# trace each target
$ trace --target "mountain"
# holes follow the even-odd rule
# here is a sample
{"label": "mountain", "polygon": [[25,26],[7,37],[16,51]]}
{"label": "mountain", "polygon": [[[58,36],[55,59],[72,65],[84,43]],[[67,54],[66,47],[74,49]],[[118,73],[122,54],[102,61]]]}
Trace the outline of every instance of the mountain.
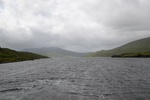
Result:
{"label": "mountain", "polygon": [[10,48],[1,48],[0,46],[0,63],[15,62],[20,61],[31,60],[43,58],[48,58],[46,56],[42,56],[37,54],[26,52],[21,52],[9,49]]}
{"label": "mountain", "polygon": [[25,49],[22,51],[26,51],[35,53],[50,57],[61,57],[68,56],[81,57],[86,55],[88,53],[79,53],[67,50],[62,49],[60,48],[54,47],[50,47],[48,48],[39,48]]}
{"label": "mountain", "polygon": [[150,37],[149,37],[147,38],[146,38],[138,40],[131,42],[119,47],[109,50],[103,50],[95,52],[96,53],[91,54],[91,56],[98,57],[99,56],[104,57],[108,57],[114,55],[126,54],[125,53],[127,54],[132,53],[141,53],[150,52]]}

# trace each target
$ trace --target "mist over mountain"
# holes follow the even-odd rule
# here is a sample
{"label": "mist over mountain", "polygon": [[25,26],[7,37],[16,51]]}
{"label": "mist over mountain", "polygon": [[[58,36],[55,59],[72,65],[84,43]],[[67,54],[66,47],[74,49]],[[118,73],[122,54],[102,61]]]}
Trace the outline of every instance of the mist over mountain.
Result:
{"label": "mist over mountain", "polygon": [[44,48],[31,48],[25,49],[22,51],[26,51],[39,54],[50,57],[62,57],[67,56],[80,57],[84,56],[88,53],[80,53],[67,50],[56,47],[46,47]]}

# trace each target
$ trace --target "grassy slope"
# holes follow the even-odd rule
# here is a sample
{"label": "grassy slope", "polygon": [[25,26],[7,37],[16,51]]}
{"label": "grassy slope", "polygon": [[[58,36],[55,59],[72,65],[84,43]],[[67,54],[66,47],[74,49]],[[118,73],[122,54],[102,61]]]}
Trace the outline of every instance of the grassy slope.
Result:
{"label": "grassy slope", "polygon": [[32,53],[26,52],[20,52],[6,48],[0,48],[0,63],[15,62],[20,61],[31,60],[43,58],[47,58],[47,57]]}
{"label": "grassy slope", "polygon": [[149,37],[147,38],[146,38],[134,41],[124,45],[120,47],[109,50],[105,50],[99,51],[91,55],[96,57],[99,56],[108,56],[117,55],[125,53],[137,53],[150,52],[150,37]]}

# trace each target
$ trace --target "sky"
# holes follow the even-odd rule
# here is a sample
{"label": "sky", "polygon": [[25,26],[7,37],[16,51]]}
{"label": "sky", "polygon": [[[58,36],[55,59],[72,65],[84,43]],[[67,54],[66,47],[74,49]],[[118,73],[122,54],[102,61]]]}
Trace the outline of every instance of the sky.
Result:
{"label": "sky", "polygon": [[18,50],[29,48],[55,47],[59,47],[61,48],[78,52],[87,52],[94,51],[111,49],[116,47],[141,38],[150,37],[150,0],[0,0],[0,47],[6,47]]}

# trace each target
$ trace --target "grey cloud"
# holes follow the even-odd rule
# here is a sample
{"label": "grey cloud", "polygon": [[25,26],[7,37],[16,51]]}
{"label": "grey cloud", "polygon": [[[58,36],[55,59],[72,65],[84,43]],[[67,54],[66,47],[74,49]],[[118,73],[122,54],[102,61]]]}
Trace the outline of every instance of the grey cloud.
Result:
{"label": "grey cloud", "polygon": [[130,41],[150,36],[149,31],[150,33],[150,1],[148,0],[81,0],[29,0],[31,1],[25,0],[16,0],[14,1],[6,0],[2,2],[0,0],[0,6],[4,4],[5,9],[1,10],[0,17],[0,45],[6,47],[10,47],[16,49],[32,48],[43,47],[54,47],[54,46],[75,51],[83,52],[86,51],[95,51],[103,49],[108,49],[116,47],[126,43]]}
{"label": "grey cloud", "polygon": [[141,0],[126,0],[125,2],[125,0],[121,3],[125,5],[127,6],[123,7],[123,9],[117,10],[119,11],[115,14],[107,18],[106,19],[104,23],[109,26],[113,28],[125,31],[135,31],[146,30],[150,30],[150,18],[149,20],[150,14],[150,5],[143,4],[143,3],[139,1]]}
{"label": "grey cloud", "polygon": [[0,0],[0,6],[4,6],[4,1],[2,0]]}
{"label": "grey cloud", "polygon": [[4,11],[4,4],[3,0],[0,0],[0,13],[3,9]]}

